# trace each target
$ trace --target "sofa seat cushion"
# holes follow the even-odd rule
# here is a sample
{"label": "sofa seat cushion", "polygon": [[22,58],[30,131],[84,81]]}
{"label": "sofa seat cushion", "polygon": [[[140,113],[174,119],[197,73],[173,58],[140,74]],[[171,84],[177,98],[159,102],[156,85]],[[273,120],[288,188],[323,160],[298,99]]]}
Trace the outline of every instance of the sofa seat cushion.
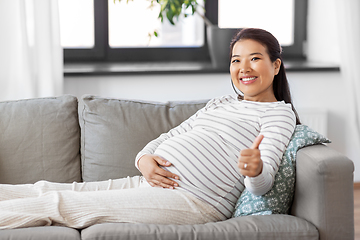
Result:
{"label": "sofa seat cushion", "polygon": [[0,102],[0,183],[16,184],[27,183],[33,183],[40,180],[46,180],[56,182],[66,182],[81,181],[80,158],[80,129],[78,119],[78,103],[76,97],[68,95],[58,97],[40,98]]}
{"label": "sofa seat cushion", "polygon": [[167,225],[145,224],[121,223],[114,223],[98,224],[82,230],[81,234],[82,240],[138,240],[142,239],[147,240],[164,239],[169,240],[188,239],[207,240],[244,239],[249,240],[253,239],[262,240],[286,240],[290,239],[295,240],[299,239],[304,240],[319,239],[318,232],[314,225],[302,219],[289,215],[270,215],[266,216],[247,216],[229,219],[221,222],[196,225]]}
{"label": "sofa seat cushion", "polygon": [[80,240],[80,232],[77,230],[65,227],[53,226],[48,226],[44,227],[37,227],[25,228],[5,230],[0,230],[0,240],[13,240],[11,239],[18,240]]}

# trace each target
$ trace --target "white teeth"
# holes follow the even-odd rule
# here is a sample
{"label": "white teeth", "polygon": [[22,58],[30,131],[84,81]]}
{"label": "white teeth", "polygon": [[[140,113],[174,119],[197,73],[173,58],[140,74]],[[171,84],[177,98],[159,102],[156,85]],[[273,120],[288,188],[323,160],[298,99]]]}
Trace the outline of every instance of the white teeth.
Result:
{"label": "white teeth", "polygon": [[250,77],[248,78],[243,78],[240,80],[245,81],[250,81],[256,79],[256,77]]}

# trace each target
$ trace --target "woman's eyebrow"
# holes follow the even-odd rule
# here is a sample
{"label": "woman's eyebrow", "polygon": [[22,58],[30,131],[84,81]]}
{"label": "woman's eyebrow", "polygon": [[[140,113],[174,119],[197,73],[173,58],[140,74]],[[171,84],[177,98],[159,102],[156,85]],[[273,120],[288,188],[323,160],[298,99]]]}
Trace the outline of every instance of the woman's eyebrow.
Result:
{"label": "woman's eyebrow", "polygon": [[[258,55],[262,55],[263,57],[263,54],[259,52],[256,52],[249,54],[249,56]],[[232,57],[240,57],[240,55],[238,55],[234,54],[236,55],[232,55]]]}
{"label": "woman's eyebrow", "polygon": [[249,54],[250,56],[255,55],[263,55],[263,54],[259,52],[257,52]]}

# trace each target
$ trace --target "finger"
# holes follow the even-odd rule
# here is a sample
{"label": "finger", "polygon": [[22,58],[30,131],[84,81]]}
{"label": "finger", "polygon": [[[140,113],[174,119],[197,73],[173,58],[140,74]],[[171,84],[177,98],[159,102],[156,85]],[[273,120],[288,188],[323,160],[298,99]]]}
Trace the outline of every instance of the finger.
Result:
{"label": "finger", "polygon": [[173,174],[173,173],[162,168],[158,168],[160,169],[157,169],[156,173],[161,176],[168,178],[172,178],[178,180],[179,180],[179,176],[175,174]]}
{"label": "finger", "polygon": [[247,163],[245,163],[241,166],[243,166],[242,169],[247,170],[249,170],[249,164]]}
{"label": "finger", "polygon": [[264,137],[263,135],[260,135],[256,137],[251,147],[251,149],[258,149],[260,144],[262,141]]}
{"label": "finger", "polygon": [[250,157],[254,155],[254,153],[255,153],[257,152],[253,150],[258,150],[256,149],[244,149],[240,151],[240,155],[242,158],[246,157]]}
{"label": "finger", "polygon": [[248,176],[250,172],[249,170],[241,168],[242,169],[239,169],[240,174],[242,174],[244,176]]}
{"label": "finger", "polygon": [[174,188],[179,186],[178,183],[170,181],[171,182],[165,181],[167,180],[163,180],[160,182],[159,183],[162,187],[167,188],[174,189]]}
{"label": "finger", "polygon": [[159,187],[174,189],[176,187],[178,187],[178,183],[177,183],[166,178],[160,177],[162,178],[154,179],[151,181],[157,186],[161,186]]}
{"label": "finger", "polygon": [[174,189],[174,186],[165,184],[161,182],[155,181],[153,181],[152,184],[153,187],[157,187],[164,188]]}
{"label": "finger", "polygon": [[170,185],[173,186],[178,186],[177,182],[172,180],[167,177],[165,177],[161,175],[157,175],[154,179],[155,179],[160,182],[164,184]]}
{"label": "finger", "polygon": [[169,185],[177,187],[178,185],[178,183],[177,182],[172,180],[171,178],[178,180],[179,180],[179,177],[177,175],[170,172],[161,168],[159,168],[153,173],[155,173],[151,178],[152,180],[156,180],[157,182],[162,183],[166,185]]}
{"label": "finger", "polygon": [[155,159],[155,160],[159,165],[164,166],[170,166],[171,164],[170,162],[158,156],[157,156],[153,158]]}

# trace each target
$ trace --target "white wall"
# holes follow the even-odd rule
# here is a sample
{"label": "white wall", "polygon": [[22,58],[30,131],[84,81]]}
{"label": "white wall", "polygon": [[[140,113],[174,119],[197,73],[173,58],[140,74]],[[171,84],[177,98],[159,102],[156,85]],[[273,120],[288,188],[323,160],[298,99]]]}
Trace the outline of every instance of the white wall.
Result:
{"label": "white wall", "polygon": [[[138,99],[158,101],[181,100],[207,99],[226,94],[233,93],[230,83],[230,74],[178,74],[176,75],[162,75],[114,76],[72,77],[66,77],[64,86],[65,92],[79,97],[85,94],[92,94],[107,97]],[[347,95],[348,90],[341,72],[289,72],[288,76],[295,107],[299,110],[313,108],[328,111],[328,123],[327,136],[333,141],[329,146],[341,152],[354,161],[355,165],[355,182],[360,181],[360,163],[359,159],[360,153],[360,144],[353,132],[354,126],[347,106],[349,102]],[[316,61],[323,61],[339,63],[340,48],[338,42],[335,0],[309,0],[308,35],[308,59]]]}
{"label": "white wall", "polygon": [[[355,166],[354,181],[359,183],[360,179],[360,140],[356,133],[356,128],[354,122],[349,95],[350,92],[342,72],[338,75],[334,74],[311,74],[313,81],[304,79],[304,81],[293,79],[293,90],[297,92],[301,89],[305,90],[310,87],[310,94],[315,94],[313,85],[319,94],[308,97],[307,93],[305,99],[297,102],[298,105],[311,104],[306,99],[310,98],[314,105],[323,105],[329,112],[329,127],[328,125],[329,137],[333,142],[329,146],[343,153],[353,161]],[[340,27],[337,8],[338,0],[308,0],[309,4],[308,13],[308,59],[315,61],[326,61],[340,63],[341,60],[340,55],[341,47],[339,43],[339,37],[345,38],[348,36],[340,35],[339,30]]]}
{"label": "white wall", "polygon": [[117,97],[135,99],[149,100],[165,102],[175,100],[184,100],[207,99],[226,94],[232,93],[232,89],[230,83],[230,76],[227,74],[179,74],[175,75],[145,75],[109,76],[77,77],[69,77],[65,78],[65,92],[80,96],[83,94],[92,94],[109,97]]}

